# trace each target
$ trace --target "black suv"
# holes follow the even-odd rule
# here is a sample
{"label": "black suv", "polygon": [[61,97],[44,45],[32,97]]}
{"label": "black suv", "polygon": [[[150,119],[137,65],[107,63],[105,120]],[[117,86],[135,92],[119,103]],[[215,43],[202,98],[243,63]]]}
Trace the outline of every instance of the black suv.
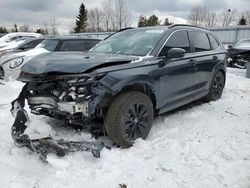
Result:
{"label": "black suv", "polygon": [[92,122],[103,122],[98,128],[103,131],[118,145],[129,148],[138,137],[145,139],[150,130],[155,116],[196,100],[203,98],[208,101],[220,99],[225,84],[227,52],[216,38],[207,30],[196,27],[184,25],[173,25],[168,27],[163,26],[129,29],[118,32],[104,40],[88,52],[61,52],[41,55],[34,58],[24,65],[18,80],[26,83],[17,101],[24,108],[24,99],[27,99],[31,112],[40,115],[46,115],[51,117],[65,120],[73,124],[78,124],[90,128],[97,127]]}

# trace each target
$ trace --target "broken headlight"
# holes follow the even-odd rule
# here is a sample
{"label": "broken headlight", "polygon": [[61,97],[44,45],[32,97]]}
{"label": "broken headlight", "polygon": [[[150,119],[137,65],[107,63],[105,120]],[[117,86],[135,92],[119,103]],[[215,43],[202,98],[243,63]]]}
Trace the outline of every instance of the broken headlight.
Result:
{"label": "broken headlight", "polygon": [[23,63],[24,59],[22,58],[15,58],[17,59],[13,59],[8,62],[9,63],[9,67],[10,69],[14,69],[21,65]]}

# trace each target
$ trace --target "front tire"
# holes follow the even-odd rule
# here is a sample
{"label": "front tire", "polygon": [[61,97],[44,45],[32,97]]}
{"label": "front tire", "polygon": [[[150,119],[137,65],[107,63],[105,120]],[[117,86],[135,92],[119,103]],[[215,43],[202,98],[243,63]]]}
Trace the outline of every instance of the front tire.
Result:
{"label": "front tire", "polygon": [[107,111],[105,125],[107,133],[113,142],[122,147],[127,148],[133,145],[134,141],[138,138],[145,139],[150,131],[153,120],[153,106],[151,101],[149,97],[142,93],[134,91],[130,91],[121,94],[117,96]]}

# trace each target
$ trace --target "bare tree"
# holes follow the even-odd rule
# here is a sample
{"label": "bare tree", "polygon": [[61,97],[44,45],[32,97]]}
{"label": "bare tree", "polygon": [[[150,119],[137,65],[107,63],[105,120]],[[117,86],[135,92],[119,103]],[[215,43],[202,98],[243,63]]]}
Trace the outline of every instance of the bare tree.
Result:
{"label": "bare tree", "polygon": [[125,13],[124,18],[124,27],[126,28],[131,26],[131,16],[129,14]]}
{"label": "bare tree", "polygon": [[189,15],[188,16],[188,22],[193,25],[199,26],[203,26],[208,14],[208,9],[204,6],[196,6],[192,8]]}
{"label": "bare tree", "polygon": [[112,30],[114,31],[118,30],[117,18],[115,9],[113,7],[111,10],[111,16],[112,14],[111,19]]}
{"label": "bare tree", "polygon": [[117,14],[117,18],[118,28],[121,29],[123,24],[124,18],[125,8],[124,4],[124,0],[116,0],[115,7],[115,9]]}
{"label": "bare tree", "polygon": [[94,8],[94,10],[96,17],[95,15],[96,20],[97,32],[100,32],[101,30],[101,26],[100,28],[101,23],[103,20],[104,13],[103,12],[100,8]]}
{"label": "bare tree", "polygon": [[56,22],[55,18],[52,19],[47,22],[44,22],[44,33],[48,35],[48,34],[53,35],[57,35],[58,33],[58,29],[57,31],[58,24]]}
{"label": "bare tree", "polygon": [[105,15],[103,15],[105,22],[105,24],[104,24],[107,32],[109,29],[109,25],[111,21],[112,9],[112,4],[111,0],[106,0],[102,2],[103,14]]}
{"label": "bare tree", "polygon": [[44,22],[44,34],[47,35],[49,34],[48,27],[48,23],[46,22]]}
{"label": "bare tree", "polygon": [[215,12],[211,12],[209,9],[207,12],[207,15],[205,19],[205,24],[204,22],[205,25],[204,26],[208,27],[212,27],[216,25],[217,21],[217,16]]}
{"label": "bare tree", "polygon": [[91,9],[89,10],[88,17],[89,30],[91,31],[95,31],[99,32],[103,29],[101,29],[101,24],[103,20],[103,15],[104,15],[103,11],[99,8],[95,7],[97,8]]}
{"label": "bare tree", "polygon": [[29,32],[29,25],[25,24],[26,25],[23,25],[19,27],[19,31],[24,32]]}
{"label": "bare tree", "polygon": [[247,20],[247,24],[250,25],[250,11],[246,11],[244,14]]}
{"label": "bare tree", "polygon": [[91,33],[92,32],[96,31],[96,20],[95,15],[96,17],[94,10],[92,9],[91,8],[88,12],[88,29]]}
{"label": "bare tree", "polygon": [[58,25],[56,22],[55,18],[54,17],[51,21],[50,19],[49,25],[51,30],[51,34],[53,35],[57,35],[58,33],[57,27]]}
{"label": "bare tree", "polygon": [[215,12],[213,12],[210,10],[205,6],[196,6],[192,8],[189,15],[188,16],[188,22],[193,25],[205,27],[212,27],[216,25],[217,21],[217,16]]}
{"label": "bare tree", "polygon": [[227,10],[222,12],[221,14],[222,26],[228,26],[232,24],[236,21],[237,13],[237,12],[238,11],[229,9]]}

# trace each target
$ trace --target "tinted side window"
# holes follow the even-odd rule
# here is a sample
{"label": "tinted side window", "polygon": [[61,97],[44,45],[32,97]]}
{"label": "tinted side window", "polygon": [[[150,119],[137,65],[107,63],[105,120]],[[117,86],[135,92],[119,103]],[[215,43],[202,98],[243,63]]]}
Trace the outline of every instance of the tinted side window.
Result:
{"label": "tinted side window", "polygon": [[28,49],[36,47],[39,43],[42,43],[40,42],[44,40],[42,39],[38,40],[31,41],[25,44],[20,46],[19,49]]}
{"label": "tinted side window", "polygon": [[210,45],[209,40],[206,34],[207,33],[202,32],[193,31],[189,32],[190,38],[190,39],[193,43],[195,53],[196,52],[209,51],[210,49]]}
{"label": "tinted side window", "polygon": [[210,34],[208,34],[211,46],[211,49],[214,50],[218,48],[219,46],[218,42],[216,41],[214,37]]}
{"label": "tinted side window", "polygon": [[92,49],[91,48],[93,47],[98,43],[101,41],[95,40],[87,40],[86,42],[85,40],[86,50]]}
{"label": "tinted side window", "polygon": [[6,41],[9,42],[13,41],[19,38],[22,38],[22,36],[14,36],[10,38]]}
{"label": "tinted side window", "polygon": [[185,52],[187,53],[191,52],[190,47],[189,41],[187,33],[187,31],[177,31],[172,34],[168,40],[160,53],[160,57],[161,56],[167,55],[165,54],[167,53],[169,49],[174,48],[181,48],[187,51]]}
{"label": "tinted side window", "polygon": [[60,51],[84,51],[86,49],[85,46],[84,41],[82,40],[66,40],[65,42],[64,40],[59,50]]}

